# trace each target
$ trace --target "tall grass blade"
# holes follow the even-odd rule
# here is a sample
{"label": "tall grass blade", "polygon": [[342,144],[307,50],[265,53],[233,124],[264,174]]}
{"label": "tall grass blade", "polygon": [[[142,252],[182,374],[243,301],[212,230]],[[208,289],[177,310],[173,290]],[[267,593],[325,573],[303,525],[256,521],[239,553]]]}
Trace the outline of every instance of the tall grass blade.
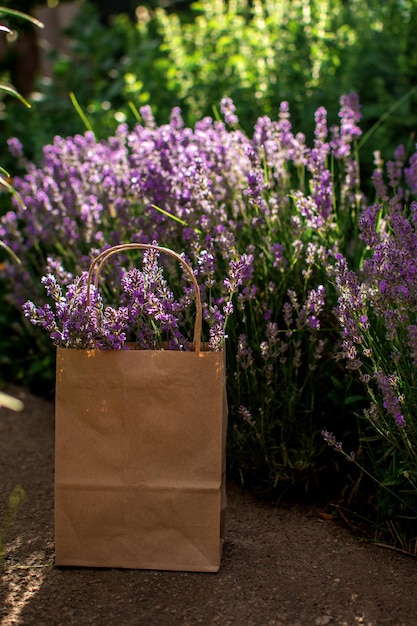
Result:
{"label": "tall grass blade", "polygon": [[94,133],[94,130],[90,122],[79,104],[77,99],[74,93],[70,92],[69,96],[74,107],[79,116],[87,130],[88,130]]}

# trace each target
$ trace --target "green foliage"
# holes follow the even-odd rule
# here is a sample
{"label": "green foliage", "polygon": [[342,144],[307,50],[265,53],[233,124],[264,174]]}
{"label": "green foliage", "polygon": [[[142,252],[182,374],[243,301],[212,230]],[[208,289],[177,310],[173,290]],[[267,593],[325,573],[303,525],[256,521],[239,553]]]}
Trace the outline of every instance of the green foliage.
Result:
{"label": "green foliage", "polygon": [[[84,129],[82,123],[68,96],[72,91],[98,137],[109,136],[120,121],[135,122],[134,110],[145,104],[151,104],[158,123],[166,122],[173,106],[180,106],[187,124],[191,124],[205,115],[211,115],[224,95],[231,96],[238,110],[242,127],[249,131],[258,117],[265,114],[275,118],[281,101],[287,100],[290,104],[294,126],[311,137],[313,130],[313,113],[320,106],[327,107],[330,121],[337,121],[336,103],[341,93],[358,92],[363,108],[363,127],[365,134],[390,109],[390,117],[375,131],[375,141],[383,153],[391,154],[398,143],[411,144],[417,121],[415,110],[417,95],[413,90],[417,73],[417,54],[413,38],[417,27],[417,0],[363,2],[356,0],[347,3],[340,0],[276,0],[234,1],[210,0],[203,3],[194,3],[188,12],[177,13],[159,8],[154,10],[139,7],[135,24],[124,14],[113,17],[109,28],[101,22],[94,6],[86,2],[68,32],[72,45],[70,56],[53,53],[54,79],[40,81],[30,120],[22,116],[21,107],[13,105],[6,121],[8,135],[16,135],[22,140],[29,155],[38,158],[41,146],[51,141],[54,134],[71,135]],[[366,141],[361,149],[361,163],[366,175],[371,171],[372,150]]]}
{"label": "green foliage", "polygon": [[[259,114],[275,115],[281,100],[287,100],[290,104],[294,125],[311,136],[313,113],[319,106],[325,106],[334,121],[337,113],[334,105],[341,93],[357,92],[363,105],[364,129],[370,128],[388,108],[415,85],[416,55],[413,39],[417,20],[417,3],[379,2],[351,2],[347,5],[339,0],[292,1],[276,0],[248,2],[238,1],[226,3],[214,0],[192,5],[195,17],[191,22],[182,21],[177,15],[169,15],[160,9],[154,15],[163,41],[161,48],[168,55],[170,64],[166,74],[167,89],[176,96],[192,121],[212,112],[211,107],[219,102],[223,95],[229,95],[238,107],[241,123],[249,129]],[[395,148],[398,141],[398,120],[406,141],[415,127],[416,119],[412,108],[416,98],[405,101],[375,138],[382,151]],[[157,93],[152,92],[152,101],[158,101]],[[372,155],[367,154],[368,165]]]}
{"label": "green foliage", "polygon": [[122,25],[124,19],[120,18],[120,28],[116,25],[111,31],[102,25],[93,6],[85,5],[81,14],[68,31],[73,43],[70,57],[51,51],[51,61],[54,67],[54,78],[40,77],[36,92],[31,99],[32,108],[29,116],[18,106],[8,103],[3,129],[6,137],[19,136],[24,143],[28,155],[36,159],[40,157],[42,148],[46,144],[58,133],[64,136],[82,132],[86,128],[70,98],[70,93],[74,93],[85,113],[95,126],[96,132],[111,133],[118,123],[115,118],[124,82],[111,71],[117,66],[117,60],[123,53],[123,44],[126,32]]}

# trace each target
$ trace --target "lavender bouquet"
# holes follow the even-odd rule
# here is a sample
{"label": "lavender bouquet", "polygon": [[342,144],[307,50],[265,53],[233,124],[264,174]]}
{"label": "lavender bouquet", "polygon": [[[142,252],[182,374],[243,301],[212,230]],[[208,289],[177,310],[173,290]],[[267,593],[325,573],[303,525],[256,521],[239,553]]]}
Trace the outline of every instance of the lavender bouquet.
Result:
{"label": "lavender bouquet", "polygon": [[[85,349],[155,349],[162,346],[166,349],[189,350],[192,345],[182,332],[182,326],[187,324],[193,288],[198,290],[198,285],[192,273],[193,287],[186,287],[182,298],[176,299],[164,276],[163,269],[158,262],[161,249],[155,241],[144,252],[142,269],[134,268],[122,272],[118,294],[122,304],[117,307],[105,303],[97,285],[91,284],[93,263],[89,271],[77,277],[63,290],[52,273],[44,276],[41,281],[53,303],[53,309],[49,303],[37,307],[31,300],[23,304],[24,313],[31,323],[47,331],[54,345],[58,347]],[[226,322],[233,311],[232,298],[237,282],[232,286],[228,280],[229,300],[216,315],[206,306],[206,321],[210,320],[208,350],[219,351],[224,347]],[[184,261],[183,265],[191,274],[191,268]],[[199,298],[197,308],[202,306]]]}
{"label": "lavender bouquet", "polygon": [[179,329],[178,318],[175,311],[179,314],[179,304],[174,299],[159,271],[156,275],[151,273],[149,263],[146,258],[145,267],[142,271],[135,269],[127,271],[121,282],[122,294],[125,305],[117,307],[105,304],[99,291],[92,287],[90,303],[87,299],[87,272],[83,273],[67,286],[64,292],[53,275],[48,274],[42,280],[48,296],[53,300],[55,310],[48,304],[37,306],[29,300],[23,306],[24,313],[33,325],[39,326],[48,332],[53,344],[58,347],[87,349],[91,348],[106,349],[124,349],[128,340],[134,341],[136,347],[143,349],[155,348],[161,340],[162,335],[168,334],[168,344],[170,348],[186,349],[188,344]]}

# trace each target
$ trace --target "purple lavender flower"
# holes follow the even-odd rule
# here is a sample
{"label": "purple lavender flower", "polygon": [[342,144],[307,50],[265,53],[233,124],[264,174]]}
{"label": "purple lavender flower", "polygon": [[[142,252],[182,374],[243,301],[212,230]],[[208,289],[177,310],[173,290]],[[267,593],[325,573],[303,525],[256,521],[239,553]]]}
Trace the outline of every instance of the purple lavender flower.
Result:
{"label": "purple lavender flower", "polygon": [[382,211],[382,204],[376,203],[363,210],[359,218],[360,234],[360,238],[373,250],[379,241],[379,237],[376,231],[377,229],[377,223]]}
{"label": "purple lavender flower", "polygon": [[288,262],[283,256],[284,250],[284,246],[279,243],[273,243],[270,247],[273,258],[273,266],[282,270],[287,266]]}
{"label": "purple lavender flower", "polygon": [[410,357],[414,366],[417,366],[417,324],[411,324],[407,327],[408,341],[408,345],[410,353]]}
{"label": "purple lavender flower", "polygon": [[247,253],[241,255],[237,261],[233,260],[230,261],[230,267],[228,277],[223,282],[229,294],[236,293],[242,284],[247,284],[252,279],[254,270],[253,264],[254,258],[252,254],[245,254]]}
{"label": "purple lavender flower", "polygon": [[43,282],[48,295],[53,299],[55,306],[55,314],[52,310],[51,305],[47,303],[42,307],[36,307],[32,302],[28,301],[22,306],[25,315],[33,325],[39,326],[48,332],[55,346],[88,348],[93,347],[98,334],[97,319],[97,309],[101,304],[97,293],[93,292],[91,305],[87,307],[86,274],[77,278],[68,287],[64,295],[55,278],[51,275],[44,277]]}
{"label": "purple lavender flower", "polygon": [[248,197],[249,204],[256,209],[257,214],[262,213],[267,211],[267,205],[263,197],[263,191],[266,185],[264,181],[262,169],[260,166],[257,156],[253,148],[247,145],[246,154],[251,164],[253,169],[247,172],[248,189],[244,190],[245,195]]}
{"label": "purple lavender flower", "polygon": [[293,139],[292,126],[290,120],[290,111],[288,102],[284,101],[280,103],[279,116],[279,121],[277,126],[280,136],[283,145],[289,148],[293,145]]}
{"label": "purple lavender flower", "polygon": [[253,365],[253,351],[249,344],[247,336],[243,334],[239,335],[238,343],[237,362],[244,370],[251,368]]}
{"label": "purple lavender flower", "polygon": [[305,326],[313,330],[318,330],[320,327],[320,317],[325,305],[325,289],[323,285],[319,285],[316,289],[310,289],[297,320],[297,327],[301,328]]}
{"label": "purple lavender flower", "polygon": [[323,107],[319,107],[315,113],[315,121],[316,123],[314,135],[315,135],[315,143],[316,147],[324,145],[327,138],[328,133],[327,122],[327,110]]}
{"label": "purple lavender flower", "polygon": [[[385,202],[389,199],[387,187],[384,180],[384,174],[382,168],[377,166],[373,173],[371,178],[378,200]],[[378,152],[377,158],[379,158],[379,154]]]}
{"label": "purple lavender flower", "polygon": [[384,408],[395,420],[396,425],[400,428],[406,427],[406,422],[402,413],[398,395],[394,392],[398,385],[398,378],[396,374],[389,376],[385,374],[380,370],[374,374],[382,395]]}
{"label": "purple lavender flower", "polygon": [[404,169],[404,173],[406,181],[410,189],[413,193],[417,193],[417,152],[410,157],[409,166]]}
{"label": "purple lavender flower", "polygon": [[28,163],[24,155],[23,146],[19,139],[15,137],[8,139],[7,144],[9,150],[11,154],[22,166],[27,167]]}
{"label": "purple lavender flower", "polygon": [[338,441],[335,435],[331,432],[326,430],[322,430],[321,433],[325,442],[336,450],[338,451],[342,451],[343,447],[343,446],[342,442]]}
{"label": "purple lavender flower", "polygon": [[31,322],[34,326],[39,326],[49,332],[54,333],[56,332],[57,328],[55,317],[53,312],[49,304],[47,304],[43,307],[36,307],[34,303],[30,301],[28,301],[22,306],[24,314]]}
{"label": "purple lavender flower", "polygon": [[350,155],[352,142],[362,134],[361,128],[357,125],[361,118],[360,107],[357,94],[343,95],[340,99],[341,108],[339,114],[341,121],[340,131],[336,126],[332,128],[333,137],[331,143],[336,158],[344,158]]}
{"label": "purple lavender flower", "polygon": [[228,97],[223,97],[221,101],[221,111],[227,124],[231,126],[235,126],[240,122],[236,114],[236,108],[232,100]]}
{"label": "purple lavender flower", "polygon": [[404,160],[403,159],[405,155],[404,151],[404,147],[402,145],[402,150],[397,148],[396,153],[396,157],[395,161],[387,161],[386,168],[389,180],[389,185],[395,189],[398,187],[402,179],[403,173]]}
{"label": "purple lavender flower", "polygon": [[239,414],[245,422],[254,427],[256,423],[252,416],[252,415],[248,408],[243,405],[240,405],[238,410]]}

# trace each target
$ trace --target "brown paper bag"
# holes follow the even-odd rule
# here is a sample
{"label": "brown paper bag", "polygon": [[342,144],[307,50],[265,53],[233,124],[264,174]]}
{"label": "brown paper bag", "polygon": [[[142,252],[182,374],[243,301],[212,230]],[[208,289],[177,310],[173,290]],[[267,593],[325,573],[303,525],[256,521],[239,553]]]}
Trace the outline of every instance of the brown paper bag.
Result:
{"label": "brown paper bag", "polygon": [[[201,305],[196,287],[197,309],[194,337],[194,351],[186,352],[167,350],[84,350],[57,348],[55,475],[55,561],[57,565],[132,568],[212,572],[219,571],[223,540],[226,503],[225,480],[225,451],[227,420],[224,352],[208,352],[201,342]],[[99,256],[93,263],[101,263],[121,249],[154,247],[170,254],[184,264],[183,259],[168,249],[138,244],[115,247]]]}

